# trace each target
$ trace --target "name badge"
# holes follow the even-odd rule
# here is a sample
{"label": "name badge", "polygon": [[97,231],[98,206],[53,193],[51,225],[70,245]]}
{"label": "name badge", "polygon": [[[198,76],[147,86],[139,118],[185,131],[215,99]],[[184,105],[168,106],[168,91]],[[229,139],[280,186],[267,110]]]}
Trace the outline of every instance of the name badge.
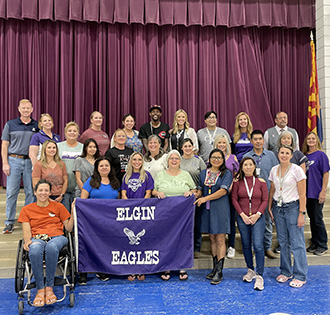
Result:
{"label": "name badge", "polygon": [[261,174],[260,168],[256,168],[256,175],[259,176],[260,176],[260,172]]}

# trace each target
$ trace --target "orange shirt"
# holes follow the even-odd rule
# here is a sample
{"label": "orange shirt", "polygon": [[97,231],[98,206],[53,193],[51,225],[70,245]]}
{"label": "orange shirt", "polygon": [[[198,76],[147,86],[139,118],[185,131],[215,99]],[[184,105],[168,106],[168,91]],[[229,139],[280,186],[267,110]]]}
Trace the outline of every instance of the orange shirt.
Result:
{"label": "orange shirt", "polygon": [[33,237],[38,234],[47,234],[51,237],[56,236],[63,235],[63,222],[70,218],[70,214],[64,206],[60,203],[50,200],[49,201],[49,205],[46,207],[39,207],[36,202],[23,207],[18,218],[18,222],[28,222],[30,223],[32,235]]}

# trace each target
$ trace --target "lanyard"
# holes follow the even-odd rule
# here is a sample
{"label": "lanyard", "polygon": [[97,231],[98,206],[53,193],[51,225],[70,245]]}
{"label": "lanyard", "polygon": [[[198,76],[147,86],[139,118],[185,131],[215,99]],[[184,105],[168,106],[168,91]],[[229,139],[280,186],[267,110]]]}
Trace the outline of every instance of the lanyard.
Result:
{"label": "lanyard", "polygon": [[249,214],[251,217],[252,213],[252,196],[255,184],[255,176],[253,176],[253,184],[251,190],[249,190],[249,189],[246,178],[244,176],[244,181],[246,189],[249,199]]}
{"label": "lanyard", "polygon": [[259,167],[259,162],[260,164],[262,157],[262,153],[259,157],[258,155],[258,158],[253,157],[255,158],[254,159],[256,163],[257,167]]}
{"label": "lanyard", "polygon": [[209,141],[210,144],[213,145],[217,129],[215,129],[213,134],[212,136],[208,128],[206,128],[206,130],[208,134],[210,140]]}
{"label": "lanyard", "polygon": [[284,177],[281,177],[281,169],[279,165],[278,171],[279,175],[278,175],[280,187],[281,196],[282,194],[282,192],[284,179],[288,172],[291,167],[291,162],[289,166],[285,172],[286,173],[282,176]]}

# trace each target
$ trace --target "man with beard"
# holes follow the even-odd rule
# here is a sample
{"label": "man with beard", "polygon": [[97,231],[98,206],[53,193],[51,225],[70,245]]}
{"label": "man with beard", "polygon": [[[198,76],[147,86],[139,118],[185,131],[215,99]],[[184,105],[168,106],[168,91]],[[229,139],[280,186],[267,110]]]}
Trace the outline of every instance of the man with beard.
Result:
{"label": "man with beard", "polygon": [[162,115],[162,111],[161,106],[157,105],[152,105],[149,110],[149,114],[151,118],[151,121],[146,123],[142,125],[139,131],[139,138],[142,139],[143,145],[146,153],[148,149],[147,146],[147,141],[148,137],[154,134],[158,136],[160,138],[161,142],[161,146],[165,152],[166,151],[167,151],[169,143],[169,136],[170,138],[169,131],[169,127],[167,124],[160,122],[160,118]]}

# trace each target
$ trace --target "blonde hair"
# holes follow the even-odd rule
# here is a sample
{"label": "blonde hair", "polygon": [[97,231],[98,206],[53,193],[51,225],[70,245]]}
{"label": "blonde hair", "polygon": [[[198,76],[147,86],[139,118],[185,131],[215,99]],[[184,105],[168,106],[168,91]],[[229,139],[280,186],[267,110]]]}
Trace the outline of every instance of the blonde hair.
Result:
{"label": "blonde hair", "polygon": [[[96,113],[97,115],[97,113],[101,115],[103,120],[104,120],[104,116],[102,115],[103,114],[98,111],[93,111],[90,116],[90,120],[92,120],[92,118],[93,118]],[[90,128],[91,128],[93,124],[91,123],[89,127]]]}
{"label": "blonde hair", "polygon": [[187,132],[190,126],[190,125],[188,121],[188,116],[186,112],[182,109],[178,109],[180,110],[177,110],[174,116],[174,120],[172,128],[172,134],[176,134],[178,131],[179,130],[178,127],[177,119],[179,114],[183,113],[185,116],[186,122],[185,120],[184,126],[184,130]]}
{"label": "blonde hair", "polygon": [[19,106],[24,103],[30,103],[32,107],[32,104],[30,100],[28,99],[21,99],[19,102]]}
{"label": "blonde hair", "polygon": [[227,136],[222,134],[220,134],[215,137],[213,148],[216,149],[218,149],[218,147],[217,147],[220,140],[224,139],[226,142],[226,146],[225,155],[230,155],[231,153],[231,149]]}
{"label": "blonde hair", "polygon": [[79,126],[76,122],[72,121],[71,121],[67,123],[64,130],[65,132],[66,133],[69,128],[73,126],[77,128],[78,133],[79,135]]}
{"label": "blonde hair", "polygon": [[315,135],[317,142],[317,148],[318,150],[322,150],[321,144],[320,140],[318,136],[315,132],[312,131],[308,133],[305,138],[302,146],[302,150],[303,154],[305,154],[306,156],[306,154],[309,150],[309,146],[307,144],[307,140],[308,136],[312,134]]}
{"label": "blonde hair", "polygon": [[123,181],[127,184],[133,173],[133,168],[132,161],[134,156],[139,155],[142,159],[142,163],[141,167],[139,171],[140,174],[139,179],[141,183],[145,182],[145,181],[148,177],[148,176],[144,169],[144,162],[143,155],[139,152],[134,152],[130,157],[126,168],[126,172],[124,176]]}
{"label": "blonde hair", "polygon": [[248,139],[251,139],[251,134],[253,130],[253,126],[249,117],[247,113],[243,112],[241,112],[236,116],[235,123],[233,140],[234,144],[238,142],[240,138],[242,133],[239,124],[239,117],[243,115],[247,118],[248,123],[247,124],[247,133]]}
{"label": "blonde hair", "polygon": [[46,148],[49,143],[51,143],[55,144],[56,148],[56,153],[54,157],[54,161],[62,168],[63,168],[63,166],[61,162],[62,161],[59,155],[58,148],[56,142],[53,140],[46,140],[43,144],[42,146],[41,153],[40,161],[43,168],[47,168],[48,166],[47,156],[45,152]]}
{"label": "blonde hair", "polygon": [[52,122],[52,123],[54,127],[54,122],[52,116],[51,118],[50,114],[46,113],[45,113],[41,114],[41,115],[38,121],[38,127],[39,129],[43,129],[41,126],[42,119],[45,117],[48,117]]}

